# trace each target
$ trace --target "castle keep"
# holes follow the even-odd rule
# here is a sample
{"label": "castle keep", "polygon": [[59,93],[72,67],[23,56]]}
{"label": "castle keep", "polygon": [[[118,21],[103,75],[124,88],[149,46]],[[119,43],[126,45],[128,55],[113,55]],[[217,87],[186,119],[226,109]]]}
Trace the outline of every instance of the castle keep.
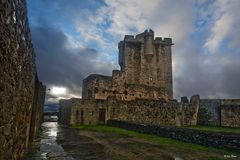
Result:
{"label": "castle keep", "polygon": [[106,99],[110,96],[115,96],[119,100],[149,99],[155,100],[164,99],[172,99],[173,95],[172,82],[172,72],[171,49],[171,45],[173,45],[171,38],[163,38],[158,37],[154,39],[154,32],[151,30],[147,31],[140,34],[136,35],[136,37],[130,35],[126,35],[123,41],[119,42],[118,49],[119,47],[119,63],[121,70],[113,70],[112,77],[108,76],[96,75],[91,75],[84,79],[83,84],[83,90],[82,95],[83,99]]}
{"label": "castle keep", "polygon": [[119,60],[120,70],[113,70],[112,76],[108,76],[93,74],[83,80],[82,99],[60,100],[60,115],[59,122],[67,124],[105,124],[109,120],[114,120],[127,121],[137,123],[160,125],[171,125],[175,126],[190,125],[195,125],[197,120],[197,115],[199,104],[199,96],[193,96],[190,102],[186,101],[180,103],[173,99],[172,74],[172,56],[171,47],[173,44],[171,38],[164,38],[158,37],[154,38],[154,33],[151,29],[135,36],[130,35],[126,35],[123,41],[120,41],[118,45],[119,51]]}

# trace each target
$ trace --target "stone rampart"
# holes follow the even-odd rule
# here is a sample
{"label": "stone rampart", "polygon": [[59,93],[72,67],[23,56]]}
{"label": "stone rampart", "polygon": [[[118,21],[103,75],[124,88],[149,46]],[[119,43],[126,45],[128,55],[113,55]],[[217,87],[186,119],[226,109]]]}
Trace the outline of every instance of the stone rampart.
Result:
{"label": "stone rampart", "polygon": [[[60,117],[59,119],[61,123],[73,125],[76,124],[104,124],[108,119],[114,120],[127,121],[137,123],[152,124],[156,125],[171,126],[177,126],[196,125],[197,121],[197,114],[199,106],[199,96],[193,96],[190,103],[178,102],[177,101],[151,100],[138,99],[130,101],[124,101],[118,100],[114,97],[111,97],[106,100],[86,99],[78,99],[73,103],[71,98],[71,100],[60,101]],[[64,107],[63,102],[65,102],[65,106]]]}
{"label": "stone rampart", "polygon": [[239,105],[235,104],[236,105],[222,105],[220,106],[221,110],[221,126],[228,127],[239,127],[240,129],[240,103]]}
{"label": "stone rampart", "polygon": [[108,106],[111,110],[109,111],[110,119],[115,120],[125,121],[137,123],[148,124],[158,125],[173,126],[177,126],[196,125],[197,121],[197,114],[199,106],[199,96],[193,96],[190,103],[186,103],[174,101],[174,100],[170,101],[156,100],[147,100],[139,99],[131,101],[127,101],[109,100]]}
{"label": "stone rampart", "polygon": [[198,117],[198,124],[201,125],[220,125],[220,109],[221,99],[201,99],[200,102],[200,107]]}
{"label": "stone rampart", "polygon": [[200,102],[200,108],[198,114],[198,124],[203,125],[212,125],[230,127],[240,127],[240,99],[201,99]]}
{"label": "stone rampart", "polygon": [[15,160],[23,159],[27,150],[33,102],[35,73],[35,57],[31,40],[31,36],[28,21],[26,7],[26,0],[10,0],[8,1],[4,0],[0,2],[0,115],[0,159],[12,160],[17,159]]}

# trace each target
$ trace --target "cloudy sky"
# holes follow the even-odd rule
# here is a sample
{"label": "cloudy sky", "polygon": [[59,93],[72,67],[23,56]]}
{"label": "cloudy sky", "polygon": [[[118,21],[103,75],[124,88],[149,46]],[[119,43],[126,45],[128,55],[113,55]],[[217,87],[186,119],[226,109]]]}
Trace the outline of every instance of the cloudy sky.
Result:
{"label": "cloudy sky", "polygon": [[117,47],[118,42],[123,39],[125,34],[130,34],[134,35],[142,32],[146,29],[152,28],[155,32],[155,36],[168,37],[172,37],[175,44],[172,51],[173,57],[174,97],[178,98],[185,95],[190,96],[197,93],[203,98],[240,98],[240,20],[239,16],[240,4],[240,0],[87,0],[28,0],[28,13],[34,48],[35,48],[38,74],[39,78],[51,89],[47,98],[47,103],[54,102],[60,98],[77,97],[81,97],[81,88],[83,78],[92,73],[111,75],[112,69],[119,69],[117,56],[118,52]]}

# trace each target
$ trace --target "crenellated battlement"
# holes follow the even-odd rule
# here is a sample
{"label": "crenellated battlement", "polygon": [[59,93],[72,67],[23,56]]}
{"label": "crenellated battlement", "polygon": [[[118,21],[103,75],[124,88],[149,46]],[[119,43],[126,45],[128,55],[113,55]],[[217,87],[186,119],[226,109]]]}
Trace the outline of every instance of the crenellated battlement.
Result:
{"label": "crenellated battlement", "polygon": [[144,32],[137,35],[136,36],[132,35],[125,35],[124,40],[119,42],[119,45],[122,45],[124,42],[129,43],[143,43],[147,40],[145,39],[148,38],[152,39],[154,44],[169,45],[175,45],[172,43],[172,39],[170,38],[155,37],[155,40],[154,37],[154,31],[150,29],[149,30],[145,30]]}
{"label": "crenellated battlement", "polygon": [[121,72],[123,72],[127,75],[125,79],[126,83],[138,84],[142,84],[150,86],[157,86],[155,87],[164,86],[167,88],[167,95],[172,99],[172,72],[171,51],[172,39],[170,38],[154,37],[154,31],[150,29],[143,31],[145,32],[135,35],[137,36],[131,35],[125,35],[124,40],[119,42],[118,46],[119,50],[119,64],[121,68]]}

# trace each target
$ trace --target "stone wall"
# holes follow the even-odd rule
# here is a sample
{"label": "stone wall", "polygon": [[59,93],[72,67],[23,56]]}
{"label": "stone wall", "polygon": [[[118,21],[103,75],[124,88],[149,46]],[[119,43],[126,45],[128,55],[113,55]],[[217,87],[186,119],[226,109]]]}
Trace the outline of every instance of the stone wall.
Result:
{"label": "stone wall", "polygon": [[200,108],[198,114],[198,124],[203,125],[214,125],[219,126],[236,127],[240,127],[240,112],[239,108],[240,104],[240,99],[201,99],[200,102]]}
{"label": "stone wall", "polygon": [[[70,125],[82,124],[89,125],[105,124],[107,120],[108,118],[109,120],[108,107],[108,101],[106,100],[85,99],[79,99],[73,98],[75,99],[64,100],[60,100],[59,118],[58,120],[61,124]],[[104,116],[105,120],[103,121],[99,121],[99,113],[101,109],[104,109],[105,110],[105,114]]]}
{"label": "stone wall", "polygon": [[182,141],[184,142],[193,143],[206,146],[209,147],[215,147],[219,148],[228,149],[236,152],[240,150],[240,135],[238,134],[223,133],[219,132],[218,133],[214,132],[202,131],[185,128],[170,127],[166,127],[153,125],[149,125],[137,124],[129,122],[112,120],[108,120],[108,125],[122,128],[134,131],[147,134],[154,134],[160,136]]}
{"label": "stone wall", "polygon": [[58,119],[59,123],[63,124],[68,125],[70,124],[71,110],[71,108],[72,104],[79,100],[80,99],[74,98],[70,99],[61,99],[59,102],[59,106]]}
{"label": "stone wall", "polygon": [[82,98],[85,99],[107,99],[107,97],[112,95],[113,94],[112,89],[112,77],[108,76],[99,75],[95,74],[92,74],[83,80]]}
{"label": "stone wall", "polygon": [[71,114],[70,121],[70,125],[78,124],[93,125],[100,124],[99,121],[99,109],[102,108],[106,108],[106,101],[104,100],[98,100],[88,99],[90,100],[79,99],[78,101],[74,103],[71,107]]}
{"label": "stone wall", "polygon": [[72,104],[70,99],[67,103],[65,114],[60,107],[61,114],[60,121],[64,116],[65,122],[63,123],[72,125],[77,124],[104,124],[108,119],[115,120],[126,121],[130,122],[146,124],[162,125],[169,126],[177,126],[196,125],[197,119],[197,114],[199,106],[199,96],[193,96],[190,103],[179,102],[175,101],[167,101],[159,100],[157,101],[140,99],[129,101],[124,101],[118,100],[114,97],[111,97],[106,100],[86,99],[78,99]]}
{"label": "stone wall", "polygon": [[221,99],[221,105],[240,105],[240,99]]}
{"label": "stone wall", "polygon": [[200,102],[200,107],[198,117],[198,124],[203,125],[220,125],[220,111],[221,99],[201,99]]}
{"label": "stone wall", "polygon": [[220,106],[221,110],[221,126],[228,127],[240,127],[240,103],[239,105],[235,104],[231,105],[227,105],[227,102],[226,105],[222,105]]}
{"label": "stone wall", "polygon": [[98,75],[93,74],[89,76],[85,79],[83,81],[83,92],[82,90],[83,99],[100,99],[105,100],[109,97],[114,96],[119,100],[126,100],[126,101],[138,99],[150,99],[154,100],[167,99],[167,92],[165,87],[147,86],[149,85],[139,84],[129,84],[125,83],[125,76],[119,71],[115,70],[113,71],[113,75],[112,77],[108,76]]}
{"label": "stone wall", "polygon": [[138,100],[128,101],[119,101],[114,100],[109,102],[110,114],[110,119],[114,120],[125,121],[144,124],[164,125],[167,126],[177,126],[196,125],[197,121],[197,116],[199,105],[199,96],[193,96],[190,103],[186,103],[174,101],[165,101],[157,100],[159,101],[136,99]]}
{"label": "stone wall", "polygon": [[37,75],[35,78],[35,79],[34,100],[32,109],[31,124],[30,129],[30,133],[29,137],[30,141],[33,141],[34,138],[36,138],[37,132],[41,125],[43,121],[43,108],[45,100],[46,86],[43,85],[42,82],[39,81]]}
{"label": "stone wall", "polygon": [[0,70],[0,139],[0,159],[23,159],[27,149],[28,143],[30,125],[32,109],[34,90],[35,68],[35,56],[33,50],[27,16],[26,5],[25,0],[2,0],[0,3]]}

